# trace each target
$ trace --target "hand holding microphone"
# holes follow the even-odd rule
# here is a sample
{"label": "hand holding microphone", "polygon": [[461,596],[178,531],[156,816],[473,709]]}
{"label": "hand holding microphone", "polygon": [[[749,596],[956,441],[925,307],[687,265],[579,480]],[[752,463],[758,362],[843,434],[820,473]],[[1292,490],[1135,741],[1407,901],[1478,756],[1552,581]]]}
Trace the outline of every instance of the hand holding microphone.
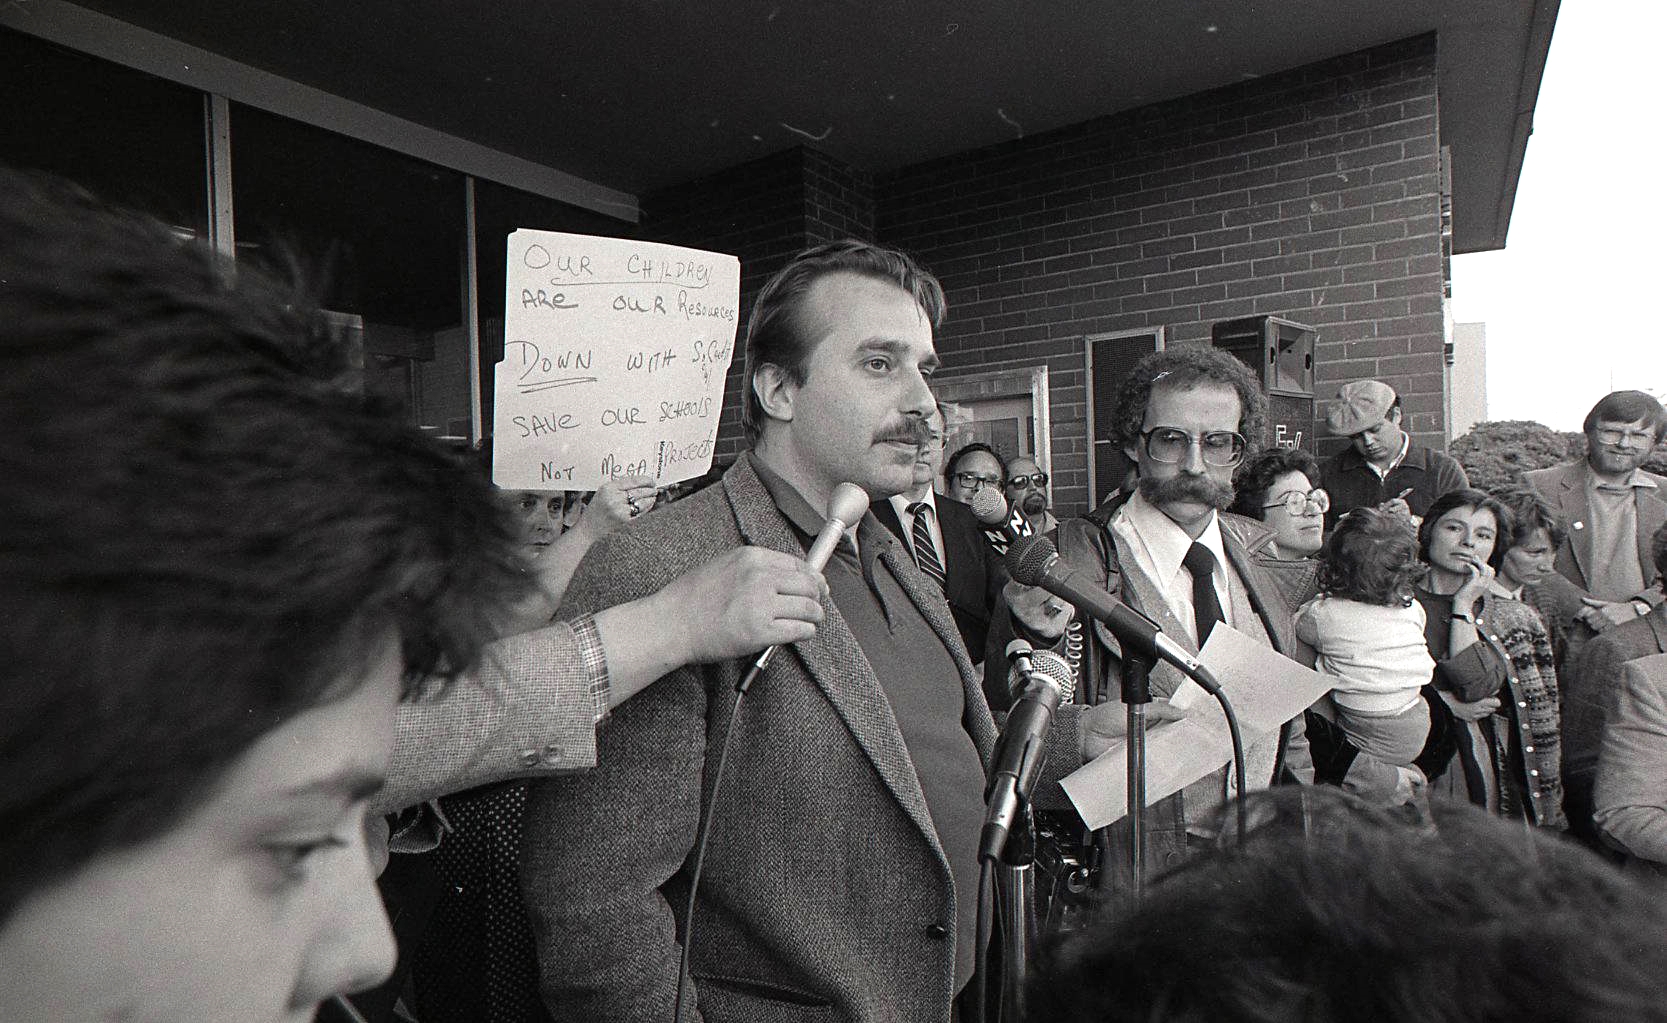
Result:
{"label": "hand holding microphone", "polygon": [[[826,593],[826,582],[821,575],[845,532],[859,522],[869,506],[869,496],[858,486],[849,482],[838,484],[829,500],[828,517],[808,552],[802,567],[814,575],[821,595]],[[810,637],[806,634],[794,639],[775,641],[763,649],[736,686],[738,692],[744,693],[761,672],[766,668],[783,642],[795,642]]]}

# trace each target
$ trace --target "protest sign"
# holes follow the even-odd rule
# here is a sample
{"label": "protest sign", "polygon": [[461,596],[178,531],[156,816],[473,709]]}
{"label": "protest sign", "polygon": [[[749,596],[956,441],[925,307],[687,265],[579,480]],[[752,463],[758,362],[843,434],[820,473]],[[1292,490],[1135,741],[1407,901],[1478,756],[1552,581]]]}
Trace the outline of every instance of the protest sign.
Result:
{"label": "protest sign", "polygon": [[740,262],[733,256],[641,241],[521,229],[508,237],[505,306],[505,351],[494,378],[493,480],[501,488],[523,490],[593,490],[613,475],[647,475],[663,485],[699,476],[709,470],[737,328]]}

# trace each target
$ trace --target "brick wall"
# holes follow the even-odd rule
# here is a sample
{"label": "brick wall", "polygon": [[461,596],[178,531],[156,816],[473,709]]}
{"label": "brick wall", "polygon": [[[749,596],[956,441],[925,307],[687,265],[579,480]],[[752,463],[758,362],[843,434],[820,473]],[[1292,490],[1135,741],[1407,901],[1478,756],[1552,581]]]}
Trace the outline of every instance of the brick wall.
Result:
{"label": "brick wall", "polygon": [[1427,36],[905,169],[876,181],[875,229],[880,242],[908,249],[943,279],[951,310],[938,342],[947,375],[1046,363],[1049,368],[1056,506],[1067,515],[1087,506],[1088,440],[1085,425],[1084,336],[1163,324],[1170,343],[1207,343],[1215,321],[1267,312],[1318,327],[1316,393],[1325,398],[1345,379],[1380,376],[1402,392],[1410,428],[1422,443],[1442,444],[1443,332],[1435,55],[1435,38]]}
{"label": "brick wall", "polygon": [[744,446],[740,415],[744,387],[742,376],[745,323],[755,295],[765,281],[799,251],[819,243],[845,237],[873,238],[874,204],[872,179],[821,153],[799,147],[731,168],[709,177],[656,192],[643,200],[640,233],[643,238],[734,254],[740,258],[742,274],[736,351],[726,382],[726,398],[715,449],[718,461],[733,458]]}

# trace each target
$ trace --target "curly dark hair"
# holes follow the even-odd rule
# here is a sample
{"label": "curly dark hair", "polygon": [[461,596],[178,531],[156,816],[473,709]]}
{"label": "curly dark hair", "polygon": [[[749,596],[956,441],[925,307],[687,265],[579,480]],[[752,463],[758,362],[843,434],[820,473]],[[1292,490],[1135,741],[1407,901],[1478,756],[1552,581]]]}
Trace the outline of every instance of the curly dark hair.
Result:
{"label": "curly dark hair", "polygon": [[1404,606],[1412,599],[1412,583],[1424,573],[1411,523],[1406,516],[1369,507],[1352,510],[1342,518],[1327,539],[1320,555],[1319,586],[1330,596],[1381,606]]}
{"label": "curly dark hair", "polygon": [[1124,379],[1119,392],[1112,422],[1113,440],[1121,449],[1138,446],[1153,388],[1160,385],[1167,388],[1188,389],[1207,383],[1229,386],[1237,391],[1242,408],[1237,431],[1247,440],[1245,458],[1253,456],[1263,447],[1267,413],[1267,400],[1255,376],[1242,361],[1221,349],[1200,345],[1184,345],[1153,352],[1140,360]]}
{"label": "curly dark hair", "polygon": [[303,294],[247,266],[233,267],[204,244],[183,242],[155,219],[110,209],[62,182],[0,170],[0,478],[0,740],[0,920],[28,893],[104,853],[145,842],[174,826],[249,746],[294,715],[338,696],[390,633],[402,640],[409,697],[423,675],[468,669],[530,586],[512,518],[481,473],[354,386],[346,350],[325,337]]}
{"label": "curly dark hair", "polygon": [[1234,474],[1235,500],[1229,511],[1251,518],[1260,520],[1264,518],[1268,492],[1274,480],[1291,472],[1301,472],[1310,482],[1311,487],[1318,487],[1321,483],[1320,467],[1314,457],[1300,448],[1275,447],[1266,450],[1243,462]]}

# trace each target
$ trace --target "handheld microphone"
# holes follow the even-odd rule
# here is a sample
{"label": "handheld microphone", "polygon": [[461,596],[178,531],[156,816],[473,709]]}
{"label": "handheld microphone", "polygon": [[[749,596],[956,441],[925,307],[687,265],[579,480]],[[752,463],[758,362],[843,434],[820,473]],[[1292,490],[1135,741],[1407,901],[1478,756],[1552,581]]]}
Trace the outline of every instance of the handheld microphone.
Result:
{"label": "handheld microphone", "polygon": [[1010,509],[1005,497],[998,491],[991,488],[982,488],[973,495],[971,506],[974,515],[984,529],[986,535],[999,553],[1007,554],[1010,547],[1035,534],[1029,522],[1017,508]]}
{"label": "handheld microphone", "polygon": [[[845,532],[859,522],[868,509],[870,498],[860,486],[847,482],[838,484],[830,498],[827,519],[806,555],[806,563],[815,573],[822,573]],[[780,646],[772,645],[761,652],[737,685],[738,692],[745,692],[756,678],[770,663]]]}
{"label": "handheld microphone", "polygon": [[1044,745],[1053,715],[1061,703],[1070,700],[1075,688],[1075,673],[1064,658],[1050,650],[1034,651],[1024,640],[1014,640],[1006,650],[1011,662],[1010,685],[1024,687],[1005,723],[993,760],[985,823],[980,835],[980,859],[999,859],[1020,806],[1029,800],[1045,759]]}
{"label": "handheld microphone", "polygon": [[1007,554],[1006,565],[1011,578],[1025,586],[1038,586],[1070,602],[1086,614],[1106,624],[1121,643],[1148,657],[1170,663],[1195,681],[1208,692],[1214,693],[1218,687],[1194,655],[1163,633],[1155,621],[1112,596],[1101,587],[1083,577],[1060,557],[1053,543],[1043,537],[1032,537],[1015,545]]}

